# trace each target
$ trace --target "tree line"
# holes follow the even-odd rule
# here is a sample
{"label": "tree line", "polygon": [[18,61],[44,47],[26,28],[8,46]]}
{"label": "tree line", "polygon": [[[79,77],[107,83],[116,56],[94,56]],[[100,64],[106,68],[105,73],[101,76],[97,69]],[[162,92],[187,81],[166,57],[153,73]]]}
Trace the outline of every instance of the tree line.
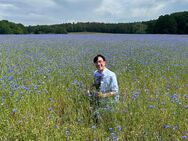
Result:
{"label": "tree line", "polygon": [[51,25],[43,25],[29,26],[25,26],[19,23],[20,24],[18,24],[4,20],[0,21],[0,34],[64,34],[72,32],[90,32],[111,33],[117,33],[138,34],[188,34],[188,11],[183,11],[185,12],[179,12],[173,13],[169,15],[168,14],[164,15],[161,15],[158,19],[154,20],[140,22],[128,23],[106,23],[90,22],[66,23]]}

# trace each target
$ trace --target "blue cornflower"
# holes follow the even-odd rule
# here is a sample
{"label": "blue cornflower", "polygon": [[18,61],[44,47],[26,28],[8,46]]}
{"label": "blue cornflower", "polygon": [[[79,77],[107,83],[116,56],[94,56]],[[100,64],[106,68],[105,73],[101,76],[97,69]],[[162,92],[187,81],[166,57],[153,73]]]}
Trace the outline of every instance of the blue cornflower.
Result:
{"label": "blue cornflower", "polygon": [[126,108],[123,108],[123,113],[127,112],[126,111]]}
{"label": "blue cornflower", "polygon": [[10,69],[8,69],[7,72],[10,73],[13,71]]}
{"label": "blue cornflower", "polygon": [[16,112],[16,108],[13,108],[12,111],[13,114],[17,113]]}
{"label": "blue cornflower", "polygon": [[69,88],[66,89],[68,93],[69,92],[72,90]]}
{"label": "blue cornflower", "polygon": [[113,141],[117,141],[117,139],[114,133],[113,132],[112,128],[109,128],[109,130],[110,130]]}
{"label": "blue cornflower", "polygon": [[53,98],[49,98],[49,101],[54,102],[54,99]]}
{"label": "blue cornflower", "polygon": [[119,124],[117,127],[118,132],[119,131],[121,131],[121,126]]}
{"label": "blue cornflower", "polygon": [[184,135],[183,134],[182,139],[186,139],[187,137],[188,136]]}
{"label": "blue cornflower", "polygon": [[28,86],[24,86],[25,91],[26,90],[29,90],[29,87]]}
{"label": "blue cornflower", "polygon": [[177,97],[176,93],[175,95],[174,93],[171,97],[172,99],[176,99]]}
{"label": "blue cornflower", "polygon": [[148,108],[151,109],[155,108],[155,106],[151,105],[149,105]]}
{"label": "blue cornflower", "polygon": [[111,133],[113,141],[117,141],[117,139],[114,133]]}
{"label": "blue cornflower", "polygon": [[44,68],[40,68],[40,71],[41,73],[44,72]]}
{"label": "blue cornflower", "polygon": [[7,76],[3,75],[2,78],[3,79],[7,78]]}
{"label": "blue cornflower", "polygon": [[11,66],[9,65],[6,67],[8,68],[7,72],[10,73],[12,72]]}
{"label": "blue cornflower", "polygon": [[109,129],[112,134],[112,128],[109,128]]}
{"label": "blue cornflower", "polygon": [[174,94],[170,96],[171,100],[171,102],[175,102],[176,104],[180,104],[179,101],[179,100],[176,94]]}
{"label": "blue cornflower", "polygon": [[54,109],[51,107],[47,109],[50,111],[52,111]]}
{"label": "blue cornflower", "polygon": [[136,93],[132,92],[132,99],[135,100],[136,100],[139,95],[139,92],[137,90]]}
{"label": "blue cornflower", "polygon": [[185,108],[188,109],[188,105],[186,105]]}
{"label": "blue cornflower", "polygon": [[168,125],[165,125],[162,127],[166,129],[171,127]]}
{"label": "blue cornflower", "polygon": [[13,76],[9,76],[8,79],[10,82],[13,78]]}

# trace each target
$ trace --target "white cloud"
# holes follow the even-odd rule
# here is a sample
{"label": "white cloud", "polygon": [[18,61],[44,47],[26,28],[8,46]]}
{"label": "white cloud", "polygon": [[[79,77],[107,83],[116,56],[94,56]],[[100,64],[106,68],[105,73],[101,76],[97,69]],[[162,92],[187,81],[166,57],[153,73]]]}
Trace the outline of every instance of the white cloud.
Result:
{"label": "white cloud", "polygon": [[[115,21],[124,22],[142,21],[147,20],[154,19],[158,18],[161,14],[165,14],[165,13],[169,7],[173,4],[176,4],[181,1],[175,0],[132,0],[115,0],[117,1],[111,0],[103,0],[102,4],[94,11],[100,16],[101,19],[105,19],[106,21],[110,21],[107,19],[109,19],[113,18],[117,20]],[[188,0],[184,0],[182,1],[187,2]]]}
{"label": "white cloud", "polygon": [[120,14],[121,12],[122,7],[121,3],[115,2],[113,1],[115,0],[103,0],[102,5],[101,3],[100,7],[98,7],[95,11],[95,12],[100,13],[109,13],[113,15],[116,14]]}
{"label": "white cloud", "polygon": [[74,21],[75,22],[85,22],[89,21],[104,22],[111,22],[115,23],[120,22],[125,22],[144,21],[158,18],[159,16],[165,14],[169,14],[178,11],[183,11],[187,10],[188,4],[188,0],[47,0],[43,1],[39,0],[0,0],[0,20],[4,19],[6,20],[10,20],[14,22],[19,22],[27,25],[30,24],[34,25],[41,24],[53,24],[57,23]]}
{"label": "white cloud", "polygon": [[84,2],[88,2],[88,0],[63,0],[66,2],[71,3],[75,3]]}
{"label": "white cloud", "polygon": [[55,7],[56,5],[54,1],[52,0],[43,0],[45,1],[37,0],[26,0],[28,1],[23,1],[23,3],[25,3],[28,7],[32,7],[41,8],[41,9]]}
{"label": "white cloud", "polygon": [[7,11],[10,9],[18,9],[12,4],[7,3],[9,4],[4,3],[6,4],[2,3],[2,5],[0,2],[0,18],[2,18],[6,16],[7,14],[8,16]]}

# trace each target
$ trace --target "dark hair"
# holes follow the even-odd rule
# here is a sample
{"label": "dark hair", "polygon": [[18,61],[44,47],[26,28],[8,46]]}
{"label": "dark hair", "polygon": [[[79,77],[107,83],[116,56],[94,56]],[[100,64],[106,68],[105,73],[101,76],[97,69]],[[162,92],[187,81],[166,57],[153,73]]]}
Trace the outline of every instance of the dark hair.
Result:
{"label": "dark hair", "polygon": [[95,64],[98,60],[98,57],[100,57],[105,61],[106,61],[104,56],[100,54],[98,54],[98,55],[94,57],[93,61]]}

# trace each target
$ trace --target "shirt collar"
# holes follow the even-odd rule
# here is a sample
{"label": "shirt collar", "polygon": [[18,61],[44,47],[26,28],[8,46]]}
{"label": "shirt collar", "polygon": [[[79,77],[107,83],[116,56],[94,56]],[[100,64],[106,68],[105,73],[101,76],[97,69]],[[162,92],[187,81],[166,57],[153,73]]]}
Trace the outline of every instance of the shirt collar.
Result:
{"label": "shirt collar", "polygon": [[99,72],[97,73],[104,74],[107,70],[106,66],[102,72],[97,71]]}

